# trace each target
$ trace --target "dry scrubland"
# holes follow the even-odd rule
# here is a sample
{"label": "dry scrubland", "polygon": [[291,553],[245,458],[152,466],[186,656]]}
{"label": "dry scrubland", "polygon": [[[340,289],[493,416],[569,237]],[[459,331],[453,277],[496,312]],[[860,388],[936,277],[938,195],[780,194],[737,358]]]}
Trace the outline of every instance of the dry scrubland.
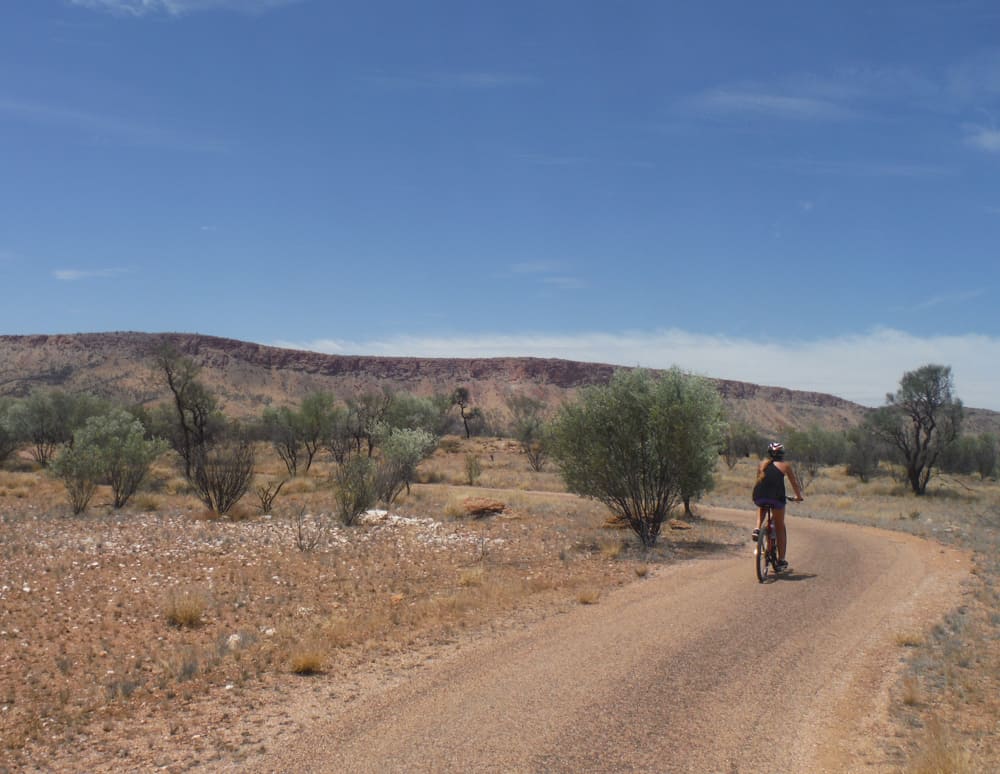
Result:
{"label": "dry scrubland", "polygon": [[[100,491],[86,516],[70,517],[61,486],[25,462],[0,472],[0,770],[181,769],[251,758],[296,731],[284,709],[291,696],[313,700],[316,716],[374,686],[397,680],[442,649],[575,605],[597,603],[610,587],[640,579],[662,563],[749,549],[745,528],[695,519],[691,529],[666,530],[657,549],[644,553],[629,533],[607,527],[604,508],[566,494],[554,472],[532,473],[514,444],[498,440],[451,438],[420,469],[421,482],[389,514],[373,515],[352,529],[336,525],[327,462],[283,487],[271,514],[261,516],[254,493],[248,494],[236,519],[217,520],[202,510],[166,461],[155,469],[143,491],[120,513],[108,509],[109,495]],[[937,478],[926,498],[915,498],[888,475],[864,485],[831,468],[812,481],[794,516],[833,518],[911,532],[976,551],[976,573],[948,618],[927,631],[898,632],[899,655],[907,664],[894,709],[895,735],[884,742],[905,771],[997,771],[1000,698],[1000,485],[963,478]],[[732,471],[720,463],[717,488],[704,504],[745,508],[754,462],[745,459]],[[477,519],[465,514],[468,497],[488,497],[506,503],[504,513]],[[262,481],[278,479],[283,468],[261,449]],[[483,471],[473,487],[467,481],[467,455],[475,454]]]}

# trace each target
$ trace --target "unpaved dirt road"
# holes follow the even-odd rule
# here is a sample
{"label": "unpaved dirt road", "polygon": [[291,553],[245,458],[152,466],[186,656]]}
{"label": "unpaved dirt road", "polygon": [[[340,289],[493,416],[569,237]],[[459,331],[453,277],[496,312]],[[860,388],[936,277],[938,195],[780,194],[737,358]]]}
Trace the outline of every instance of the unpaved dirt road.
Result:
{"label": "unpaved dirt road", "polygon": [[[956,605],[969,560],[963,555],[905,535],[790,517],[790,574],[766,585],[756,583],[749,542],[743,555],[678,564],[603,597],[596,605],[582,606],[430,664],[407,680],[336,710],[328,720],[304,722],[297,742],[243,765],[245,770],[303,772],[829,772],[889,770],[879,742],[904,648],[895,640],[902,633],[917,632]],[[717,510],[712,516],[751,526],[749,512]]]}

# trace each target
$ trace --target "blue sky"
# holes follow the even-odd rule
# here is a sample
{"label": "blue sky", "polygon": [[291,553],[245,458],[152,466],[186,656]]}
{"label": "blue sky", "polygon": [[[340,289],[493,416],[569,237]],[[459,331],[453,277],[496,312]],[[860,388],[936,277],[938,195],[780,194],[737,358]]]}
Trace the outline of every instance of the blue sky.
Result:
{"label": "blue sky", "polygon": [[0,10],[0,333],[17,334],[128,330],[195,332],[335,353],[433,356],[534,355],[691,370],[704,375],[821,391],[877,406],[905,372],[929,362],[952,365],[958,394],[969,405],[1000,410],[1000,260],[1000,6],[993,2],[591,2],[583,0],[424,1],[230,0],[10,0]]}

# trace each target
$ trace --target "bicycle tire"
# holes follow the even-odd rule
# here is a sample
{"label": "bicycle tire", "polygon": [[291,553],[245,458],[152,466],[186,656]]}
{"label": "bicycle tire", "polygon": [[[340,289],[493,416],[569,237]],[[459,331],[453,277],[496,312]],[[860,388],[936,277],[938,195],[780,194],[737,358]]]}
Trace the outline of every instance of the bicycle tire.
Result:
{"label": "bicycle tire", "polygon": [[768,528],[766,519],[760,529],[755,549],[755,566],[757,578],[759,583],[763,583],[766,579],[769,573],[769,561],[767,541]]}

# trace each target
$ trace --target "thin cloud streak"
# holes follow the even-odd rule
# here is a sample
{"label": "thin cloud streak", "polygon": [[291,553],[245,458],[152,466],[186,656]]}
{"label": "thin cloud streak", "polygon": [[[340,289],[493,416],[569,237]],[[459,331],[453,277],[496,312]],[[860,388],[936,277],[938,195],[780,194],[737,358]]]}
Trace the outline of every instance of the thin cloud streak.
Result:
{"label": "thin cloud streak", "polygon": [[134,145],[166,148],[200,152],[220,151],[223,147],[218,144],[193,138],[187,138],[157,127],[96,113],[25,101],[0,98],[0,116],[6,116],[19,121],[39,125],[65,128],[86,135],[98,137],[112,137]]}
{"label": "thin cloud streak", "polygon": [[706,376],[830,394],[868,406],[882,405],[886,394],[895,390],[903,373],[931,362],[952,366],[957,393],[967,406],[1000,411],[1000,396],[994,386],[1000,379],[1000,339],[982,335],[920,337],[890,329],[880,329],[865,334],[799,342],[767,342],[691,333],[679,330],[569,335],[495,335],[440,337],[396,336],[388,339],[356,342],[332,339],[319,339],[307,342],[275,342],[276,346],[331,354],[439,358],[538,357],[654,368],[677,367]]}
{"label": "thin cloud streak", "polygon": [[126,273],[126,269],[107,268],[109,269],[79,270],[81,269],[63,269],[55,270],[51,273],[56,280],[69,282],[97,278],[112,278]]}
{"label": "thin cloud streak", "polygon": [[71,0],[72,4],[89,10],[102,11],[118,16],[140,17],[157,14],[176,16],[205,11],[220,10],[234,11],[254,15],[302,1],[303,0]]}

